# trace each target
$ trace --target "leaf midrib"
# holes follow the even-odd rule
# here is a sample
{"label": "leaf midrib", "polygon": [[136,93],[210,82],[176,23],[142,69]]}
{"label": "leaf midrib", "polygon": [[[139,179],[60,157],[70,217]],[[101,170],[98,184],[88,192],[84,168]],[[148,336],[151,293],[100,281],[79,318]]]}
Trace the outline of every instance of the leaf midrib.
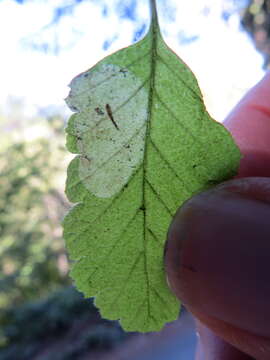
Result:
{"label": "leaf midrib", "polygon": [[153,105],[153,100],[155,85],[156,69],[157,47],[157,42],[159,30],[157,18],[156,5],[155,0],[151,0],[151,9],[152,15],[150,27],[149,32],[149,36],[151,36],[150,61],[150,82],[149,91],[148,112],[146,129],[145,136],[145,143],[143,163],[142,195],[142,206],[141,208],[143,212],[143,229],[144,265],[144,269],[146,277],[147,289],[147,301],[148,317],[152,318],[150,310],[150,287],[148,275],[147,264],[147,240],[146,231],[147,227],[146,222],[146,211],[147,211],[145,198],[146,186],[147,161],[148,153],[148,146],[150,137],[151,125],[151,121]]}

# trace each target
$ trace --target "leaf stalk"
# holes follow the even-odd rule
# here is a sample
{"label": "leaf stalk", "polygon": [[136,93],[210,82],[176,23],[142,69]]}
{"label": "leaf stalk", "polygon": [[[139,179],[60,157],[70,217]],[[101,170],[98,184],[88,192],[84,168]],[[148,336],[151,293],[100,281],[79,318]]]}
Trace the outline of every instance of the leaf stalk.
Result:
{"label": "leaf stalk", "polygon": [[151,28],[155,28],[155,26],[158,30],[159,28],[158,18],[157,9],[156,0],[150,0],[150,4],[151,20]]}

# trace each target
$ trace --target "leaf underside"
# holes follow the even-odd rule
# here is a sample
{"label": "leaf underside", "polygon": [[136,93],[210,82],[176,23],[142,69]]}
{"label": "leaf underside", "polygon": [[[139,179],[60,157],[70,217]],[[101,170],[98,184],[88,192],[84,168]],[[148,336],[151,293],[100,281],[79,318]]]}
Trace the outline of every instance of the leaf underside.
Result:
{"label": "leaf underside", "polygon": [[165,44],[156,26],[152,25],[146,37],[138,43],[114,53],[72,81],[68,104],[75,114],[71,116],[67,129],[67,147],[73,153],[80,154],[69,164],[66,191],[69,201],[77,203],[64,219],[64,235],[70,258],[74,261],[71,274],[77,286],[87,297],[94,296],[103,317],[113,320],[119,319],[125,331],[158,331],[168,322],[175,320],[179,315],[180,303],[167,287],[163,263],[163,252],[168,226],[177,208],[194,194],[233,176],[237,171],[240,154],[230,135],[222,125],[211,119],[205,108],[196,79],[189,69]]}

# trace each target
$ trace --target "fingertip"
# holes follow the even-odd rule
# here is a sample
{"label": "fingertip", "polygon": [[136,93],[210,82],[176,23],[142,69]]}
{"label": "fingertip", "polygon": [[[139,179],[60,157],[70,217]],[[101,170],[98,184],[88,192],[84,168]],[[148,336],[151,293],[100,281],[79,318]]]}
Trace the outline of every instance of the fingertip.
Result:
{"label": "fingertip", "polygon": [[244,353],[224,340],[201,322],[198,319],[196,322],[196,326],[198,334],[198,345],[196,351],[196,360],[254,360],[254,358]]}
{"label": "fingertip", "polygon": [[224,124],[231,133],[240,149],[243,156],[240,163],[239,176],[270,176],[270,167],[265,165],[270,162],[270,144],[269,140],[270,136],[270,73],[269,71],[258,84],[250,90],[224,121]]}
{"label": "fingertip", "polygon": [[[170,286],[180,300],[188,307],[248,330],[254,330],[263,336],[270,336],[270,313],[268,306],[270,299],[270,292],[268,276],[268,271],[270,259],[270,230],[269,226],[270,210],[270,182],[268,178],[250,178],[230,181],[194,197],[179,209],[169,229],[167,251],[165,258],[165,264]],[[256,308],[256,313],[252,310]]]}
{"label": "fingertip", "polygon": [[[265,75],[254,87],[250,89],[247,93],[231,112],[224,121],[224,125],[230,130],[235,128],[236,124],[240,127],[242,122],[245,122],[247,118],[253,118],[253,110],[260,112],[268,118],[270,118],[270,71],[265,74]],[[246,114],[246,109],[250,110]]]}
{"label": "fingertip", "polygon": [[[255,331],[250,332],[234,326],[221,320],[209,317],[196,311],[191,311],[197,320],[196,321],[200,342],[200,346],[201,353],[209,355],[212,351],[221,356],[216,359],[223,360],[233,360],[229,357],[222,358],[223,354],[235,356],[234,360],[270,360],[270,338],[257,335]],[[206,358],[207,360],[212,359],[207,357]]]}

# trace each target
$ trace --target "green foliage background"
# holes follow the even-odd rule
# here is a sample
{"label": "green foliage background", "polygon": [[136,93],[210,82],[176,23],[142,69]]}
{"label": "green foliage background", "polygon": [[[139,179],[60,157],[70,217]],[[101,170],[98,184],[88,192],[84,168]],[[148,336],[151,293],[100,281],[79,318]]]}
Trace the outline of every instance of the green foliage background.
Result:
{"label": "green foliage background", "polygon": [[71,281],[68,274],[69,267],[63,240],[61,222],[70,206],[63,192],[66,174],[66,168],[70,158],[65,148],[64,130],[66,121],[62,115],[25,117],[23,105],[17,99],[11,99],[9,106],[5,110],[5,116],[0,110],[0,127],[1,131],[0,156],[0,360],[54,359],[59,360],[80,359],[87,351],[110,350],[127,337],[117,323],[102,320],[91,299],[87,300],[70,285]]}
{"label": "green foliage background", "polygon": [[63,134],[64,120],[59,116],[55,116],[48,119],[38,118],[28,120],[23,128],[17,126],[22,114],[17,114],[16,119],[12,119],[13,114],[10,119],[2,115],[1,122],[2,135],[4,140],[0,145],[1,156],[0,161],[0,300],[0,309],[43,296],[55,288],[69,283],[67,275],[67,259],[65,253],[60,224],[62,218],[69,206],[61,191],[61,187],[64,180],[65,156]]}
{"label": "green foliage background", "polygon": [[241,21],[244,28],[249,34],[251,37],[257,50],[263,55],[264,59],[264,68],[267,69],[269,68],[270,60],[270,0],[249,0],[241,15]]}

